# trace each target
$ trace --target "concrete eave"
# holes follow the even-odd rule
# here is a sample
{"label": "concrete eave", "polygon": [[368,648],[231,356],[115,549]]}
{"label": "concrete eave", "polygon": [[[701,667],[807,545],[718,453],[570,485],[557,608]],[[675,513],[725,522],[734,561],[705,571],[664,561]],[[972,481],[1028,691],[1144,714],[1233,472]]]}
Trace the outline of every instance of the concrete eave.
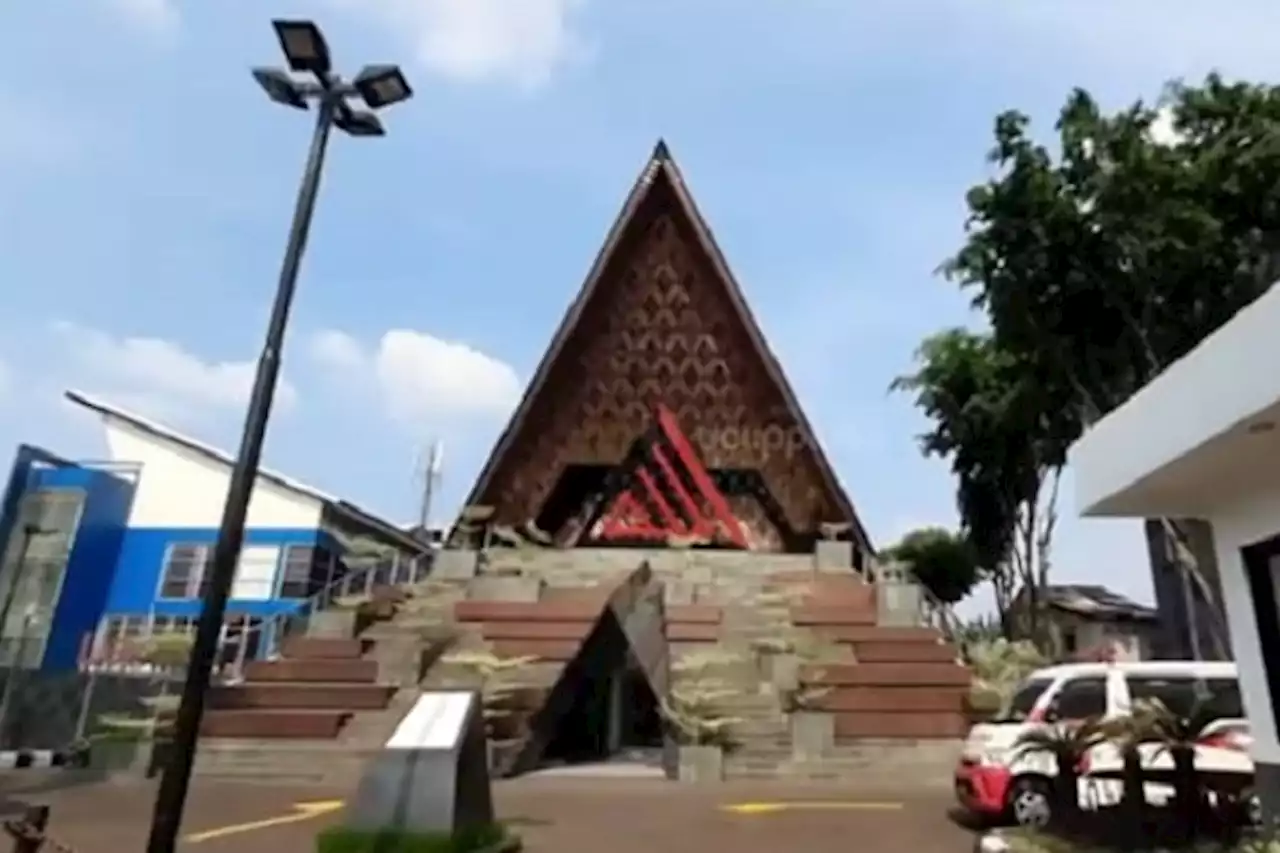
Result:
{"label": "concrete eave", "polygon": [[1074,473],[1078,511],[1085,516],[1162,517],[1176,516],[1203,517],[1211,506],[1220,505],[1225,497],[1277,482],[1280,471],[1280,431],[1275,428],[1280,414],[1280,288],[1272,288],[1127,401],[1090,428],[1069,451],[1069,462]]}

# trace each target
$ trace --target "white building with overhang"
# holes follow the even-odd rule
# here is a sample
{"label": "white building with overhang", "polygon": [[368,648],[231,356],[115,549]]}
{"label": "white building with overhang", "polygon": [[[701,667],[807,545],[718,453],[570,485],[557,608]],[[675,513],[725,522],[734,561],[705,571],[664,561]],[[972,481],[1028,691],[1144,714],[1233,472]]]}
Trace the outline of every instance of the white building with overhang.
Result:
{"label": "white building with overhang", "polygon": [[1258,787],[1273,812],[1280,804],[1280,722],[1276,714],[1276,699],[1280,698],[1280,619],[1277,596],[1280,568],[1280,286],[1272,288],[1126,402],[1091,427],[1072,449],[1068,460],[1074,472],[1079,512],[1089,517],[1201,518],[1211,525],[1222,598],[1245,706],[1252,727]]}

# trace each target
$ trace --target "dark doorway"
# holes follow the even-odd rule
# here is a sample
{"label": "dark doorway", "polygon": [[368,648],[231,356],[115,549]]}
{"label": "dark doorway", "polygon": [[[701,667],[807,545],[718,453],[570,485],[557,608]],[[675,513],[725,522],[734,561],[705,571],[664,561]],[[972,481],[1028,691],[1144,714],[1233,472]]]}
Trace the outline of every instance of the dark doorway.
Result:
{"label": "dark doorway", "polygon": [[530,722],[528,733],[512,761],[503,770],[509,776],[558,765],[613,762],[665,767],[667,733],[661,719],[658,696],[665,692],[669,679],[668,652],[661,607],[662,588],[644,563],[615,587],[595,624],[566,665]]}
{"label": "dark doorway", "polygon": [[610,466],[585,464],[568,464],[564,469],[544,503],[536,520],[538,528],[554,536],[572,520],[582,513],[587,503],[592,497],[601,493],[611,470]]}
{"label": "dark doorway", "polygon": [[613,672],[598,671],[584,674],[577,682],[573,703],[558,721],[555,733],[543,754],[543,761],[548,764],[594,763],[604,760],[610,753],[610,725]]}
{"label": "dark doorway", "polygon": [[564,764],[597,763],[612,760],[655,760],[660,757],[663,744],[663,728],[656,698],[644,675],[632,660],[629,654],[613,666],[583,673],[576,680],[572,704],[558,720],[555,732],[542,755],[542,763],[550,765]]}
{"label": "dark doorway", "polygon": [[664,738],[664,728],[657,700],[645,674],[633,657],[629,655],[627,668],[620,674],[618,714],[615,721],[617,749],[615,755],[619,759],[651,762],[661,760]]}
{"label": "dark doorway", "polygon": [[1258,635],[1260,655],[1268,688],[1272,715],[1280,730],[1280,715],[1277,708],[1277,702],[1280,698],[1280,615],[1277,611],[1276,574],[1280,567],[1280,537],[1274,537],[1241,549]]}

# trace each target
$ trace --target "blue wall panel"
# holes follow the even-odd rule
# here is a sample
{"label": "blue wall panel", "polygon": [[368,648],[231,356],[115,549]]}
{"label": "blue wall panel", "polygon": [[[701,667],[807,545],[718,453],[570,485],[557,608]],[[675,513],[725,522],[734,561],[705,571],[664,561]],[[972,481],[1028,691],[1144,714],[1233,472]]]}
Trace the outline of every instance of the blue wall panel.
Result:
{"label": "blue wall panel", "polygon": [[104,471],[78,467],[63,467],[35,471],[31,486],[36,489],[81,489],[86,493],[78,528],[69,554],[61,595],[56,605],[42,667],[47,670],[62,670],[75,668],[83,639],[94,631],[103,615],[108,593],[111,586],[134,491],[133,483]]}
{"label": "blue wall panel", "polygon": [[[194,615],[200,612],[201,603],[198,599],[184,600],[160,600],[157,596],[167,550],[172,544],[202,544],[212,546],[217,540],[217,528],[130,528],[125,531],[112,586],[107,601],[106,612],[115,615],[133,615],[154,612],[159,615]],[[317,545],[323,538],[317,529],[298,528],[294,529],[254,529],[246,531],[244,545],[249,546]],[[299,605],[296,601],[277,599],[251,601],[231,599],[227,612],[262,616],[291,611]]]}

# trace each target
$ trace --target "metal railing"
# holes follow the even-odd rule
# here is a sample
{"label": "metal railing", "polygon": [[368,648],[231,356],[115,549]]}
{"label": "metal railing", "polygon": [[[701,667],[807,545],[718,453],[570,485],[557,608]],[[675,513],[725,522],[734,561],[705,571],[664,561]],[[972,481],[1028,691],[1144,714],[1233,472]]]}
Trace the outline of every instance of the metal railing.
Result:
{"label": "metal railing", "polygon": [[[347,571],[307,598],[298,600],[286,610],[266,615],[235,613],[228,617],[220,635],[214,671],[218,681],[231,682],[242,680],[247,662],[277,659],[287,637],[305,632],[310,615],[323,611],[342,599],[372,595],[378,587],[417,583],[426,577],[429,567],[426,556],[408,559],[403,571],[399,559],[388,569],[385,563],[373,563]],[[194,631],[194,621],[185,629],[157,628],[149,619],[143,631],[116,637],[104,636],[102,632],[92,635],[81,655],[81,671],[110,672],[116,674],[157,675],[160,669],[146,661],[146,643],[153,637],[177,631]]]}

